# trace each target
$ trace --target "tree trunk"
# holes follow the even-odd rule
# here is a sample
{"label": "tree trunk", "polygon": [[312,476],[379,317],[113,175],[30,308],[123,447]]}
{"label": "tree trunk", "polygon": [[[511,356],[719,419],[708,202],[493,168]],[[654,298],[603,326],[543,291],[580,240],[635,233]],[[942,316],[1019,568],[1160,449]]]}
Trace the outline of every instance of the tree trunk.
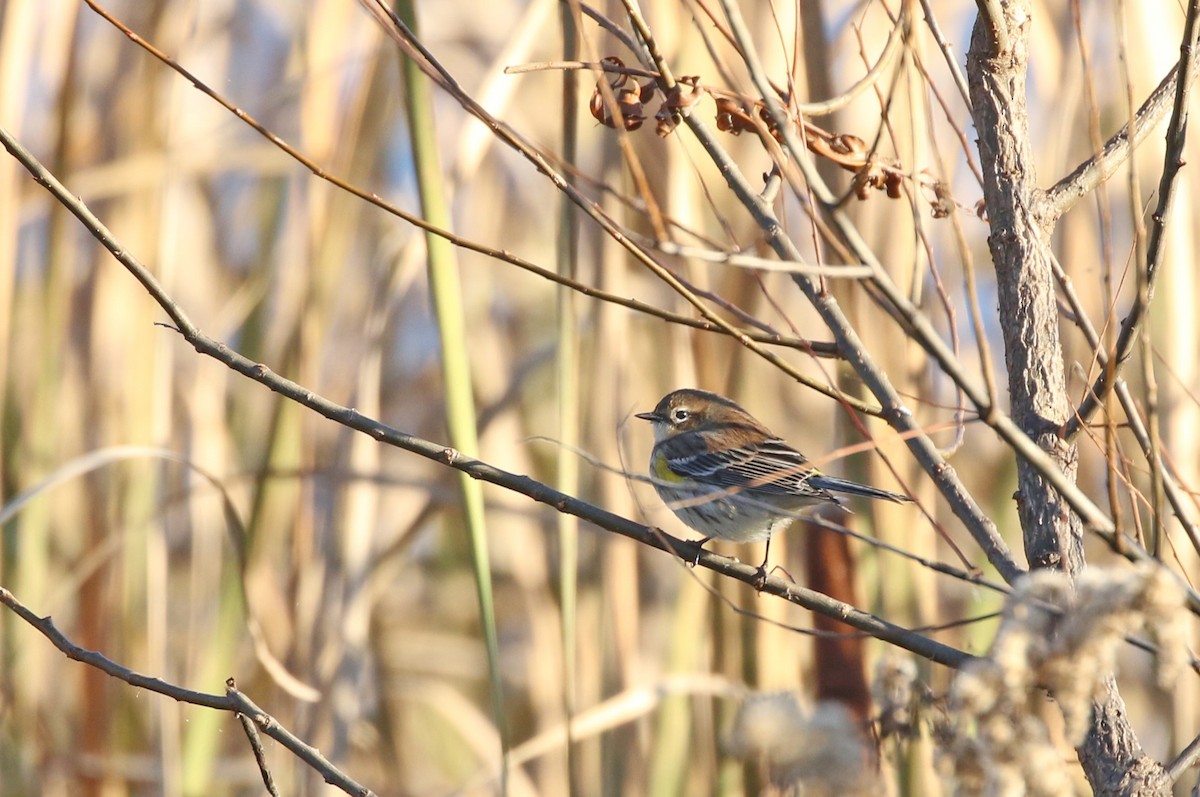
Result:
{"label": "tree trunk", "polygon": [[[1071,478],[1077,473],[1077,449],[1056,432],[1072,413],[1066,389],[1050,248],[1051,223],[1041,211],[1042,193],[1037,187],[1029,134],[1025,87],[1031,7],[1027,0],[983,4],[973,32],[967,63],[970,92],[984,178],[984,195],[990,229],[989,246],[995,266],[1012,417]],[[1124,704],[1111,678],[1107,679],[1103,698],[1094,703],[1091,727],[1077,754],[1097,795],[1170,795],[1169,783],[1162,766],[1145,755],[1129,724]],[[1018,459],[1017,504],[1029,566],[1057,568],[1073,575],[1084,565],[1081,521],[1051,486],[1025,460]],[[987,8],[998,9],[1001,18],[987,17]]]}

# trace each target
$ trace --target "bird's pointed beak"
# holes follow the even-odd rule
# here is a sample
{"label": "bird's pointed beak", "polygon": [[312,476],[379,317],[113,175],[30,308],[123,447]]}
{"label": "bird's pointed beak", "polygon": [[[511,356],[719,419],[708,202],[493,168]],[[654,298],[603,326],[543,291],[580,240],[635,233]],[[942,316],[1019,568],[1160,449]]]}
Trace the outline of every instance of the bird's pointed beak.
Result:
{"label": "bird's pointed beak", "polygon": [[648,412],[638,413],[634,416],[640,419],[652,422],[659,422],[665,420],[661,415],[653,411]]}

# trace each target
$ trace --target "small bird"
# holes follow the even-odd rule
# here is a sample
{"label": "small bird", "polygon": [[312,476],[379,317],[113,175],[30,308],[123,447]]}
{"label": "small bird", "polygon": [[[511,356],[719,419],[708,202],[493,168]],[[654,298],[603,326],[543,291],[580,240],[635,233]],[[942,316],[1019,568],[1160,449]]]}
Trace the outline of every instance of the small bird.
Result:
{"label": "small bird", "polygon": [[694,389],[679,389],[664,396],[653,410],[635,415],[652,423],[656,441],[650,459],[651,481],[660,497],[685,524],[705,535],[697,544],[696,558],[705,543],[714,538],[744,543],[767,540],[767,552],[759,568],[758,585],[765,581],[771,535],[790,524],[798,509],[824,502],[843,504],[837,494],[909,503],[911,498],[877,488],[822,474],[806,457],[764,426],[734,401],[710,392]]}

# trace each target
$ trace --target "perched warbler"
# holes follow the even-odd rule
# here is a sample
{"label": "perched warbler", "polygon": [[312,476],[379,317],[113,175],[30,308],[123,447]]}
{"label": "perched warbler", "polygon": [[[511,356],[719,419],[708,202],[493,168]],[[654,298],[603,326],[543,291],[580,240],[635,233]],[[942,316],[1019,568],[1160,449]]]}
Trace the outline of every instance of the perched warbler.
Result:
{"label": "perched warbler", "polygon": [[[843,503],[837,494],[909,503],[908,497],[877,488],[822,474],[805,456],[778,437],[732,400],[710,392],[694,389],[680,389],[663,397],[653,411],[635,416],[652,423],[656,441],[650,459],[650,478],[659,496],[682,521],[705,536],[697,544],[697,559],[702,545],[713,538],[743,543],[766,540],[768,556],[771,535],[790,524],[800,508],[823,502]],[[760,583],[766,576],[767,555],[758,569]]]}

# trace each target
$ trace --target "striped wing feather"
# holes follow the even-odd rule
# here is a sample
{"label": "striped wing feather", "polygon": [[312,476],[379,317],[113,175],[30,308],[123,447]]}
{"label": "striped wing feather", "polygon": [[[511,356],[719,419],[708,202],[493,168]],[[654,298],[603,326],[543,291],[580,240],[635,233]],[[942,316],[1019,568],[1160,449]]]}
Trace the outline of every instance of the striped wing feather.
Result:
{"label": "striped wing feather", "polygon": [[671,446],[671,439],[661,444],[674,472],[724,488],[778,495],[795,495],[832,501],[837,500],[829,491],[809,482],[817,473],[802,454],[780,439],[770,439],[757,444],[750,443],[734,448],[698,453],[685,452],[682,446]]}

